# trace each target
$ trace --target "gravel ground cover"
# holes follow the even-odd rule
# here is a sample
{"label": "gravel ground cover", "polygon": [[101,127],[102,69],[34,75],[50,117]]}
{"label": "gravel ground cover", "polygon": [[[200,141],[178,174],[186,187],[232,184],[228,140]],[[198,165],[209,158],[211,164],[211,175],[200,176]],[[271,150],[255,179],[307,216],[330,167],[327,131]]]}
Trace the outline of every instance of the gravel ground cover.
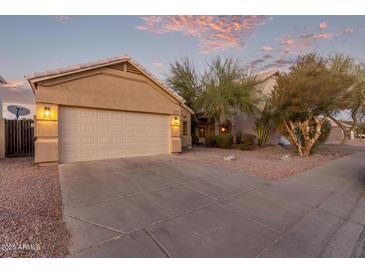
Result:
{"label": "gravel ground cover", "polygon": [[[329,147],[324,146],[315,154],[310,157],[306,157],[302,158],[295,155],[289,148],[280,146],[268,146],[264,148],[257,148],[253,150],[246,151],[242,151],[237,148],[229,149],[199,147],[195,147],[191,150],[181,155],[181,157],[188,159],[200,161],[208,163],[215,164],[229,168],[241,169],[250,174],[263,177],[275,181],[304,171],[355,152],[355,150],[347,149],[336,145]],[[236,160],[232,161],[223,160],[225,159],[223,158],[230,155],[235,156]]]}
{"label": "gravel ground cover", "polygon": [[40,167],[33,165],[33,158],[8,158],[0,161],[0,257],[62,257],[67,254],[67,247],[69,236],[62,218],[62,201],[58,176],[58,166]]}

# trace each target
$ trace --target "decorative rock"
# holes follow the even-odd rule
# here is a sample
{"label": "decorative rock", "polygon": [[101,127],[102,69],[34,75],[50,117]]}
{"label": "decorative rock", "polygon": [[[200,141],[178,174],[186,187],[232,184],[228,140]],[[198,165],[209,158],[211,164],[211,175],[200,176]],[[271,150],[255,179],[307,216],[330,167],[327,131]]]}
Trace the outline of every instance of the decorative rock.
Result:
{"label": "decorative rock", "polygon": [[281,156],[281,159],[285,161],[289,160],[289,155],[287,154],[285,154]]}
{"label": "decorative rock", "polygon": [[233,155],[228,155],[230,156],[225,156],[224,159],[226,161],[235,161],[237,158]]}

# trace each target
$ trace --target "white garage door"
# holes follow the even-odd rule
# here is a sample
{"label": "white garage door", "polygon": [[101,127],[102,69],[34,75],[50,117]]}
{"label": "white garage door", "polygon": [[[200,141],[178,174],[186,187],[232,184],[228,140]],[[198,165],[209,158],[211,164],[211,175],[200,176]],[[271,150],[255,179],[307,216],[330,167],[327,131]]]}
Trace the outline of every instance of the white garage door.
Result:
{"label": "white garage door", "polygon": [[80,108],[60,107],[59,112],[59,141],[60,163],[84,161],[132,156],[167,154],[169,153],[169,119],[167,115],[162,115],[115,111]]}

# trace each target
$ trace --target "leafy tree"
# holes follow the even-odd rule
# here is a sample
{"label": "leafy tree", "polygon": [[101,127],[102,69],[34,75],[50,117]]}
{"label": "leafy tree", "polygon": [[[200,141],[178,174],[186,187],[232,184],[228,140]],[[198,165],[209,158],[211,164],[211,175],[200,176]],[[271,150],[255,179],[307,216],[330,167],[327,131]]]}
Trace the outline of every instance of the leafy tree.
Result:
{"label": "leafy tree", "polygon": [[200,88],[200,77],[196,71],[193,63],[187,56],[184,59],[178,60],[170,64],[170,70],[166,77],[166,81],[169,86],[176,91],[184,98],[188,107],[194,109],[195,100],[199,94]]}
{"label": "leafy tree", "polygon": [[327,115],[339,109],[349,97],[348,90],[356,83],[356,78],[350,73],[352,64],[352,59],[341,55],[337,55],[333,57],[324,58],[314,53],[311,53],[303,56],[299,56],[295,64],[290,68],[288,72],[279,73],[277,77],[277,84],[273,91],[272,98],[272,102],[279,131],[289,140],[300,156],[309,156],[313,146],[317,141],[321,135],[321,129]]}
{"label": "leafy tree", "polygon": [[[177,60],[170,64],[169,72],[166,76],[166,81],[169,86],[174,90],[179,93],[180,96],[184,98],[187,106],[196,111],[195,105],[197,97],[199,96],[201,84],[199,75],[196,71],[193,62],[187,57]],[[197,136],[195,135],[196,121],[197,123],[196,113],[191,118],[191,125],[192,139],[194,143],[197,143]]]}
{"label": "leafy tree", "polygon": [[257,100],[255,92],[257,84],[254,77],[249,76],[241,67],[237,59],[216,57],[210,61],[207,69],[203,75],[202,80],[202,91],[197,101],[197,105],[204,110],[207,115],[211,120],[221,124],[227,120],[231,120],[232,116],[237,110],[252,113],[257,105],[255,103]]}
{"label": "leafy tree", "polygon": [[[342,143],[344,143],[347,137],[348,139],[352,130],[353,132],[359,123],[359,119],[365,110],[365,70],[364,66],[355,65],[353,60],[349,59],[347,64],[343,62],[347,60],[346,58],[340,58],[340,56],[336,56],[332,61],[333,65],[342,66],[342,69],[348,74],[355,78],[355,83],[351,87],[345,86],[343,89],[343,100],[337,106],[335,110],[329,113],[329,118],[337,124],[341,128],[344,133]],[[351,121],[342,120],[338,118],[338,114],[347,111],[350,113]]]}

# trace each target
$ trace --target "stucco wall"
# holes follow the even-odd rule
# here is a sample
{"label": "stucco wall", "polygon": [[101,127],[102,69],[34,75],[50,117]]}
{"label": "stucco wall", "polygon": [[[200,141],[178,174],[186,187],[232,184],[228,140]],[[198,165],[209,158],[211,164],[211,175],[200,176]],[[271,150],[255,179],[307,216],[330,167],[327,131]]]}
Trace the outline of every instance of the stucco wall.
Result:
{"label": "stucco wall", "polygon": [[[58,106],[64,106],[85,107],[126,111],[135,111],[149,113],[168,114],[172,119],[177,116],[188,121],[189,125],[189,136],[185,136],[182,141],[181,134],[181,123],[178,125],[171,124],[171,134],[170,153],[180,152],[183,145],[191,145],[190,120],[190,113],[183,108],[178,100],[145,76],[111,68],[100,68],[94,70],[61,77],[56,79],[42,81],[38,83],[35,92],[37,107],[36,127],[35,162],[39,163],[48,162],[54,162],[58,161]],[[52,117],[44,117],[44,108],[50,106]]]}
{"label": "stucco wall", "polygon": [[[243,133],[249,133],[257,136],[257,135],[254,118],[244,113],[241,113],[236,115],[235,120],[235,128],[234,133],[242,132]],[[280,135],[276,130],[272,130],[268,141],[267,144],[277,145],[280,141]]]}
{"label": "stucco wall", "polygon": [[179,113],[180,107],[178,100],[164,91],[146,77],[144,76],[109,68],[102,68],[91,71],[79,73],[79,74],[46,81],[39,83],[35,93],[37,102],[44,102],[62,105],[77,106],[132,111],[166,114],[172,114]]}
{"label": "stucco wall", "polygon": [[[192,145],[191,126],[191,114],[183,108],[181,110],[181,124],[180,133],[182,141],[182,146],[185,147],[191,147]],[[183,124],[184,120],[186,122],[187,132],[186,136],[185,134],[184,136],[183,128]]]}
{"label": "stucco wall", "polygon": [[339,126],[335,125],[332,125],[330,133],[328,139],[327,138],[326,143],[334,143],[342,141],[344,135],[342,130]]}
{"label": "stucco wall", "polygon": [[[58,105],[53,104],[37,103],[36,111],[35,130],[35,163],[56,162],[58,161]],[[45,118],[44,114],[44,108],[46,107],[50,108],[50,116]]]}

